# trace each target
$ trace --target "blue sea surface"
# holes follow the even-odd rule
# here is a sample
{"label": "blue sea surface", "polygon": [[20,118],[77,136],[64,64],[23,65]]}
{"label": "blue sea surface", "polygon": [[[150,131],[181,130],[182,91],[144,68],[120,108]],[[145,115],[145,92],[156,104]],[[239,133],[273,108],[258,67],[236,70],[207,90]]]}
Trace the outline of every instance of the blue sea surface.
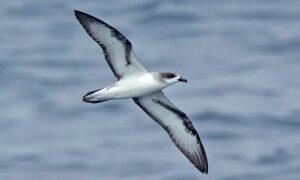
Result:
{"label": "blue sea surface", "polygon": [[[1,27],[0,32],[0,89],[1,93],[0,108],[0,180],[93,180],[97,179],[112,180],[194,180],[198,179],[217,180],[300,180],[300,0],[253,0],[249,1],[235,0],[218,1],[214,0],[161,1],[157,0],[124,1],[112,0],[101,1],[79,0],[70,1],[48,0],[5,0],[0,2]],[[165,131],[130,100],[115,100],[97,104],[82,103],[81,98],[86,92],[104,87],[116,80],[105,62],[101,49],[85,32],[74,16],[74,8],[89,13],[109,23],[121,32],[132,42],[136,55],[144,66],[150,71],[160,71],[175,72],[188,80],[188,84],[178,83],[164,90],[168,97],[190,117],[201,138],[206,150],[209,166],[208,176],[200,173],[181,153],[173,144]]]}

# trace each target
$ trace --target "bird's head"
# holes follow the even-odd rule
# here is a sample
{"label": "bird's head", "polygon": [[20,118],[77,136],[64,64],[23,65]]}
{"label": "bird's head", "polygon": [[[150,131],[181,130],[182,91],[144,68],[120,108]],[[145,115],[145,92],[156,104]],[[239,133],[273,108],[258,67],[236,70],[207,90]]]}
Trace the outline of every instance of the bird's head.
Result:
{"label": "bird's head", "polygon": [[180,75],[168,72],[167,72],[160,73],[160,76],[166,83],[171,84],[175,83],[179,81],[187,83],[187,80],[182,78]]}

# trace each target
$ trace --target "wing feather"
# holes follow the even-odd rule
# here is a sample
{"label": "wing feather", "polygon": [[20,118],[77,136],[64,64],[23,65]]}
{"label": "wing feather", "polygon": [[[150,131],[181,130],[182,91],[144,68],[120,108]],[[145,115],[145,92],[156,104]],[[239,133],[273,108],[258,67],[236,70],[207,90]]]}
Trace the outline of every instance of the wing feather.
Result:
{"label": "wing feather", "polygon": [[203,146],[199,136],[192,123],[189,119],[184,112],[180,111],[171,101],[169,101],[162,91],[160,91],[153,94],[147,96],[141,97],[133,98],[134,102],[146,112],[150,117],[164,128],[167,132],[174,143],[177,147],[193,164],[198,170],[204,173],[208,173],[208,164],[206,154]]}
{"label": "wing feather", "polygon": [[103,21],[92,16],[86,13],[75,10],[75,15],[78,20],[90,37],[99,44],[103,51],[106,60],[108,64],[115,76],[119,79],[123,77],[127,76],[141,72],[147,72],[145,68],[139,63],[135,55],[131,45],[130,41],[117,30],[109,25]]}

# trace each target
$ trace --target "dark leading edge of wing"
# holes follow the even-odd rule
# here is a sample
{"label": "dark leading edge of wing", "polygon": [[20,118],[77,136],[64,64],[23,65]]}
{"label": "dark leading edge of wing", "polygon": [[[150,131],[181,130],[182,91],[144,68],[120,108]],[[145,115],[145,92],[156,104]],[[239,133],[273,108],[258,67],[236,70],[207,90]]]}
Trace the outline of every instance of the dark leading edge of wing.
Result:
{"label": "dark leading edge of wing", "polygon": [[94,17],[86,13],[75,10],[75,15],[78,20],[90,37],[100,45],[103,51],[105,58],[107,62],[117,79],[123,78],[121,77],[139,72],[147,72],[143,67],[137,60],[132,49],[132,46],[129,40],[124,36],[117,30],[101,20]]}
{"label": "dark leading edge of wing", "polygon": [[208,173],[208,164],[206,154],[203,146],[199,136],[197,132],[193,126],[191,122],[184,112],[180,111],[174,104],[169,101],[162,91],[160,91],[153,94],[143,97],[133,98],[134,102],[155,121],[165,129],[174,143],[180,150],[193,164],[197,169],[203,173]]}

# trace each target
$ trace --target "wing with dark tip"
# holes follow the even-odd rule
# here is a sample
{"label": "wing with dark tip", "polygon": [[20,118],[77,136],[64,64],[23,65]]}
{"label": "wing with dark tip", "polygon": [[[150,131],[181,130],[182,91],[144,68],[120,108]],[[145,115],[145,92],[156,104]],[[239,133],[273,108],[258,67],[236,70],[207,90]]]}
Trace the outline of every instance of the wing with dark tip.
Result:
{"label": "wing with dark tip", "polygon": [[101,47],[103,51],[105,58],[107,62],[117,79],[121,79],[123,77],[129,76],[132,74],[143,72],[147,72],[145,68],[139,63],[135,55],[131,45],[130,41],[117,30],[106,23],[86,13],[75,10],[75,15],[78,20],[85,30]]}
{"label": "wing with dark tip", "polygon": [[155,121],[163,127],[167,132],[174,143],[196,168],[203,173],[208,173],[208,164],[206,155],[205,151],[198,134],[191,122],[184,112],[180,111],[171,101],[170,102],[161,90],[156,93],[141,97],[133,98],[134,102]]}

